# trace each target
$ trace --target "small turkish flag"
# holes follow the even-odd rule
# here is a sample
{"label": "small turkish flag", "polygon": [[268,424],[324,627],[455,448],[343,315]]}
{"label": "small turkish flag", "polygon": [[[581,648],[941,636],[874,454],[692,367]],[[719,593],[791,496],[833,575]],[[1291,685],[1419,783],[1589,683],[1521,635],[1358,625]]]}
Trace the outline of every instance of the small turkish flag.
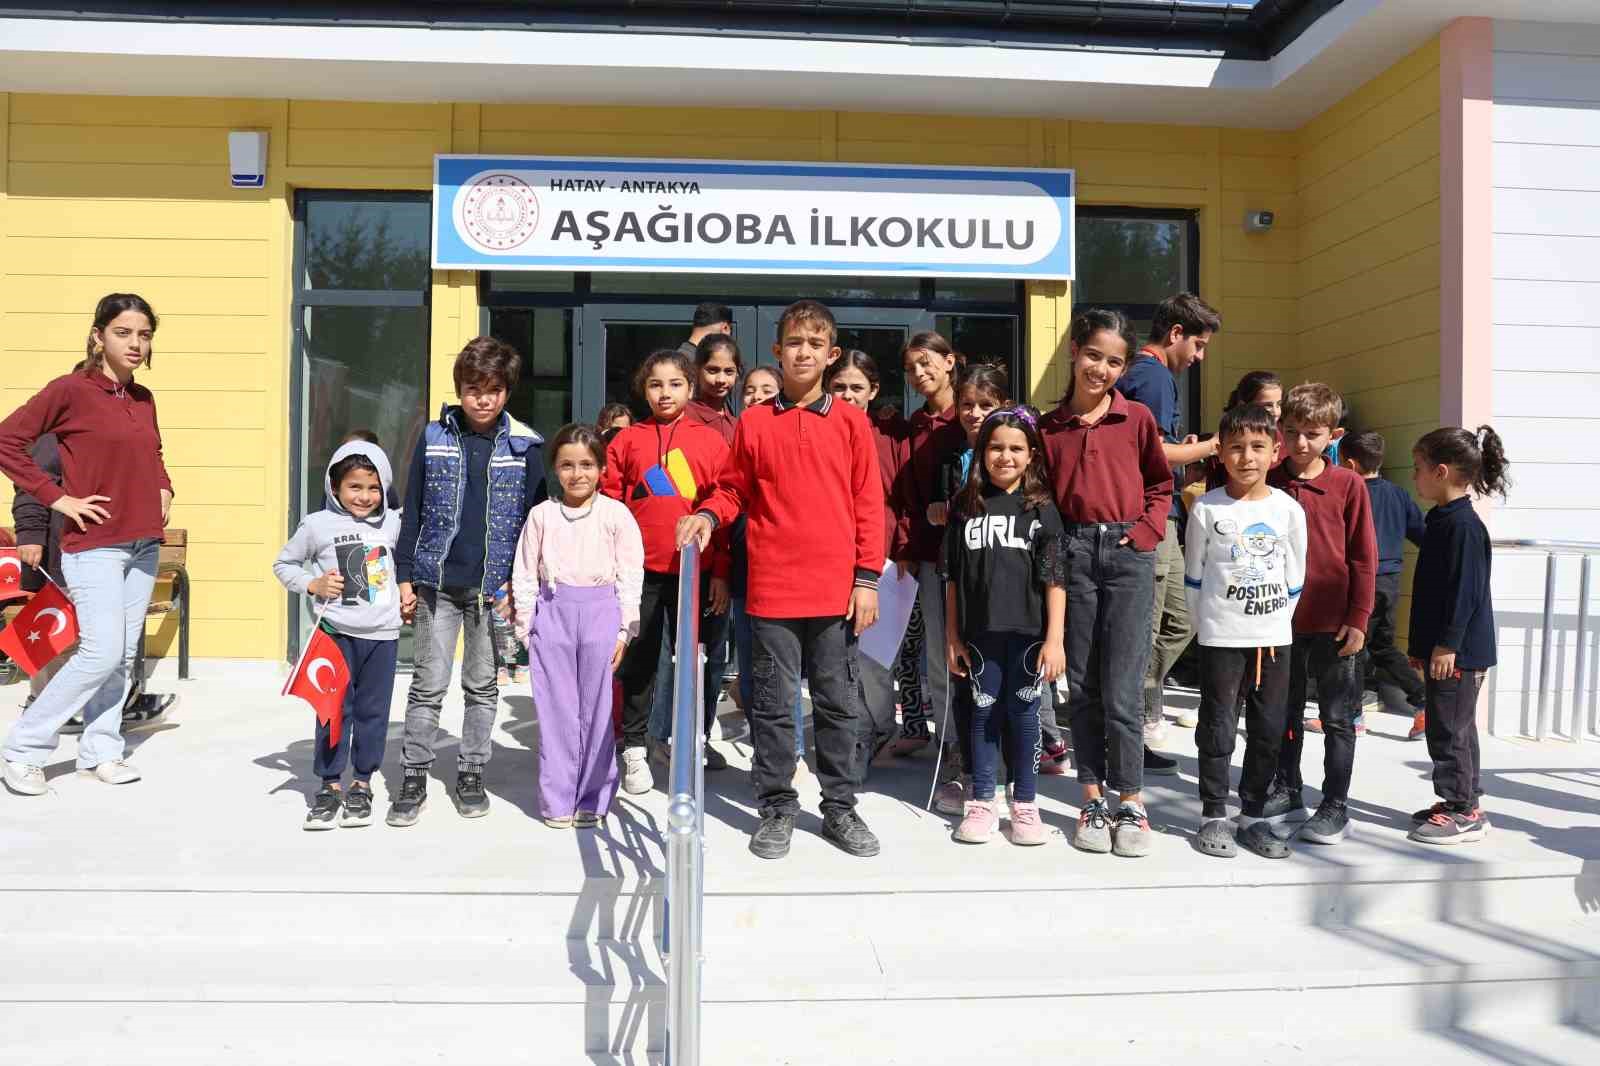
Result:
{"label": "small turkish flag", "polygon": [[329,727],[329,748],[337,746],[341,737],[343,704],[350,679],[349,668],[336,642],[319,626],[314,631],[297,669],[286,684],[282,694],[303,698],[314,709],[317,723]]}
{"label": "small turkish flag", "polygon": [[0,601],[4,601],[28,596],[21,586],[22,564],[16,547],[0,547]]}
{"label": "small turkish flag", "polygon": [[0,649],[31,677],[78,639],[78,625],[74,606],[58,586],[50,581],[35,594],[0,635]]}

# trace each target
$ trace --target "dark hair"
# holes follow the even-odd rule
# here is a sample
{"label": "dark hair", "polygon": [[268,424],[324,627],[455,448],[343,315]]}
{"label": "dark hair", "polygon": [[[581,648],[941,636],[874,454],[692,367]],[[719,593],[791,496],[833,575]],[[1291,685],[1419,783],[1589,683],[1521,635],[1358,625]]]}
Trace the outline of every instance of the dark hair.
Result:
{"label": "dark hair", "polygon": [[1282,380],[1276,372],[1269,370],[1254,370],[1243,375],[1227,400],[1225,409],[1255,403],[1257,397],[1264,388],[1277,387],[1282,391]]}
{"label": "dark hair", "polygon": [[1222,414],[1216,435],[1219,444],[1237,435],[1248,432],[1262,433],[1277,442],[1278,423],[1264,406],[1253,404],[1245,404],[1229,408]]}
{"label": "dark hair", "polygon": [[595,424],[597,429],[603,432],[610,429],[612,425],[618,417],[628,417],[632,422],[632,412],[628,405],[621,403],[609,403],[602,407],[597,415]]}
{"label": "dark hair", "polygon": [[[82,366],[84,372],[91,374],[102,371],[104,363],[104,346],[94,337],[94,331],[102,331],[121,314],[128,311],[134,311],[142,314],[149,320],[152,332],[158,328],[159,321],[150,304],[137,294],[127,293],[112,293],[101,298],[96,307],[91,332],[86,343],[86,358]],[[147,367],[153,366],[153,350],[145,353],[143,364]]]}
{"label": "dark hair", "polygon": [[334,463],[329,470],[330,486],[336,498],[338,491],[344,480],[352,471],[364,471],[379,477],[381,486],[381,476],[376,465],[368,455],[359,452],[348,455]]}
{"label": "dark hair", "polygon": [[986,363],[973,363],[962,368],[956,380],[955,391],[958,401],[961,392],[968,387],[974,388],[980,396],[988,396],[998,408],[1010,403],[1008,373],[1002,366]]}
{"label": "dark hair", "polygon": [[704,367],[720,350],[726,350],[730,353],[738,373],[742,375],[744,370],[739,346],[732,336],[725,334],[710,334],[697,343],[694,361],[697,368]]}
{"label": "dark hair", "polygon": [[1029,463],[1024,472],[1020,491],[1027,507],[1038,507],[1053,499],[1042,439],[1037,426],[1037,412],[1023,404],[996,410],[982,423],[974,448],[966,482],[954,501],[954,509],[962,515],[974,516],[985,512],[984,492],[989,483],[984,457],[992,435],[999,428],[1015,428],[1023,432],[1031,451]]}
{"label": "dark hair", "polygon": [[1508,464],[1501,439],[1490,426],[1482,425],[1474,432],[1458,427],[1443,427],[1430,432],[1417,441],[1413,451],[1430,465],[1444,465],[1450,468],[1459,480],[1479,496],[1498,495],[1504,500],[1510,483],[1507,472]]}
{"label": "dark hair", "polygon": [[1354,460],[1360,467],[1363,473],[1375,473],[1381,469],[1386,450],[1386,441],[1382,435],[1374,431],[1367,431],[1346,436],[1340,440],[1339,457]]}
{"label": "dark hair", "polygon": [[768,365],[753,367],[746,379],[747,386],[750,378],[759,373],[763,373],[772,376],[778,388],[781,390],[783,386],[783,375],[780,367]]}
{"label": "dark hair", "polygon": [[1221,319],[1219,313],[1202,299],[1192,293],[1182,292],[1170,297],[1158,304],[1153,315],[1150,340],[1164,342],[1173,326],[1179,326],[1184,336],[1195,336],[1206,332],[1215,333],[1221,330]]}
{"label": "dark hair", "polygon": [[456,357],[453,367],[453,382],[458,395],[469,385],[484,387],[494,383],[502,385],[508,393],[514,390],[520,377],[522,358],[519,352],[507,343],[491,336],[478,336],[469,341]]}
{"label": "dark hair", "polygon": [[587,448],[600,468],[606,467],[606,442],[594,426],[582,423],[570,423],[561,427],[554,435],[545,454],[549,457],[549,464],[553,468],[561,447],[573,444]]}
{"label": "dark hair", "polygon": [[704,302],[697,306],[693,315],[692,324],[693,328],[702,328],[722,324],[732,325],[733,319],[733,313],[730,307],[714,302]]}
{"label": "dark hair", "polygon": [[826,369],[824,377],[824,387],[829,388],[837,375],[844,370],[853,368],[861,372],[873,387],[881,386],[881,378],[876,362],[869,354],[859,349],[847,349]]}
{"label": "dark hair", "polygon": [[364,428],[359,428],[348,431],[340,445],[358,441],[381,447],[379,437],[374,431]]}
{"label": "dark hair", "polygon": [[[1121,337],[1128,352],[1132,352],[1136,346],[1127,318],[1120,311],[1101,308],[1089,308],[1079,312],[1072,320],[1069,329],[1069,340],[1073,346],[1083,346],[1097,333],[1108,331]],[[1064,404],[1071,400],[1075,387],[1075,372],[1069,359],[1067,387],[1059,403]]]}
{"label": "dark hair", "polygon": [[781,346],[787,329],[791,323],[819,325],[825,326],[828,331],[830,348],[837,344],[837,324],[835,316],[826,306],[816,300],[803,299],[790,304],[782,313],[777,324],[776,339]]}
{"label": "dark hair", "polygon": [[915,350],[927,350],[944,357],[956,359],[956,366],[961,366],[962,360],[945,337],[936,331],[923,331],[912,335],[901,350],[902,363],[908,353]]}
{"label": "dark hair", "polygon": [[693,384],[696,379],[695,369],[687,355],[679,349],[671,348],[663,348],[651,352],[640,364],[634,375],[633,386],[636,393],[641,399],[645,397],[645,385],[654,368],[664,363],[671,363],[681,372],[693,393]]}

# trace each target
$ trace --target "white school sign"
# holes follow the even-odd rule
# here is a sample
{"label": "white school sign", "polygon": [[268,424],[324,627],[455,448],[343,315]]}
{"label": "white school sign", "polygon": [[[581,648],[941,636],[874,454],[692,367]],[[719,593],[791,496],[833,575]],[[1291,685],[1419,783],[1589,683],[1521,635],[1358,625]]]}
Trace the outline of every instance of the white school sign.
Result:
{"label": "white school sign", "polygon": [[1071,280],[1074,266],[1074,172],[1067,170],[799,163],[439,155],[435,157],[432,264],[435,269],[780,273]]}

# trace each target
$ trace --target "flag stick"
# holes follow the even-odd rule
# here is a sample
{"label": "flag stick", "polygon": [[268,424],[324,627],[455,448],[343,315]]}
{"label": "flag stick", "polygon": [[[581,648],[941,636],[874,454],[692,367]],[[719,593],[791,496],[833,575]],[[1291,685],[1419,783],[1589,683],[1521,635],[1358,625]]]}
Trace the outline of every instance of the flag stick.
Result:
{"label": "flag stick", "polygon": [[[309,651],[311,640],[307,639],[304,643],[300,655],[285,682],[279,696],[288,695],[289,687],[299,672]],[[319,600],[320,604],[313,622],[313,636],[319,627],[324,614],[331,604],[331,600],[323,600]]]}

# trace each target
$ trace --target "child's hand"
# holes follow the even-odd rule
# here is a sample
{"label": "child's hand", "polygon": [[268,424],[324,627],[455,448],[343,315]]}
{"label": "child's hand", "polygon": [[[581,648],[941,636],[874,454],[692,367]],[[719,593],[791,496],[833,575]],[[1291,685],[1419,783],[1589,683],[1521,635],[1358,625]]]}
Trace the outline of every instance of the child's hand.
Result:
{"label": "child's hand", "polygon": [[949,505],[945,502],[936,502],[929,505],[927,511],[927,518],[930,524],[940,526],[946,525]]}
{"label": "child's hand", "polygon": [[919,564],[917,560],[907,559],[902,560],[896,560],[896,564],[899,570],[904,574],[913,579],[917,578]]}
{"label": "child's hand", "polygon": [[161,512],[163,527],[168,526],[170,519],[170,512],[173,499],[173,492],[163,487],[160,491]]}
{"label": "child's hand", "polygon": [[21,562],[30,567],[38,568],[43,558],[43,547],[39,545],[18,545],[18,555]]}
{"label": "child's hand", "polygon": [[964,677],[970,676],[970,663],[966,643],[958,638],[947,644],[947,666],[950,673],[955,676]]}
{"label": "child's hand", "polygon": [[510,592],[509,585],[502,587],[501,591],[506,593],[505,597],[497,598],[494,602],[493,609],[496,615],[503,621],[512,621],[514,616],[514,609]]}
{"label": "child's hand", "polygon": [[308,591],[318,598],[327,599],[334,599],[339,597],[342,593],[344,581],[342,574],[332,572],[328,572],[309,582]]}
{"label": "child's hand", "polygon": [[1052,684],[1065,673],[1065,655],[1063,641],[1056,641],[1046,641],[1041,651],[1038,667],[1040,681],[1047,684]]}
{"label": "child's hand", "polygon": [[847,621],[854,621],[854,634],[858,637],[878,619],[879,612],[878,597],[876,589],[855,587],[852,592],[845,617]]}
{"label": "child's hand", "polygon": [[110,518],[110,512],[99,504],[103,502],[110,502],[110,497],[99,495],[91,495],[80,498],[64,494],[49,506],[75,524],[80,532],[86,531],[85,520],[97,524]]}
{"label": "child's hand", "polygon": [[1365,645],[1365,633],[1357,627],[1341,626],[1335,637],[1336,641],[1340,643],[1339,657],[1350,657],[1360,652]]}
{"label": "child's hand", "polygon": [[1456,651],[1440,646],[1435,646],[1428,665],[1428,673],[1430,678],[1436,681],[1443,681],[1451,678],[1456,673]]}
{"label": "child's hand", "polygon": [[702,515],[697,514],[680,518],[676,526],[676,546],[681,549],[691,542],[695,542],[703,553],[708,546],[713,532],[713,525],[710,519]]}
{"label": "child's hand", "polygon": [[619,636],[611,659],[610,668],[613,674],[619,669],[625,654],[628,644],[628,639],[624,636]]}
{"label": "child's hand", "polygon": [[730,602],[730,590],[728,580],[713,577],[709,583],[709,602],[706,609],[713,615],[722,615],[728,611]]}
{"label": "child's hand", "polygon": [[412,623],[415,618],[417,603],[417,599],[412,582],[402,582],[398,584],[401,618],[404,623]]}

